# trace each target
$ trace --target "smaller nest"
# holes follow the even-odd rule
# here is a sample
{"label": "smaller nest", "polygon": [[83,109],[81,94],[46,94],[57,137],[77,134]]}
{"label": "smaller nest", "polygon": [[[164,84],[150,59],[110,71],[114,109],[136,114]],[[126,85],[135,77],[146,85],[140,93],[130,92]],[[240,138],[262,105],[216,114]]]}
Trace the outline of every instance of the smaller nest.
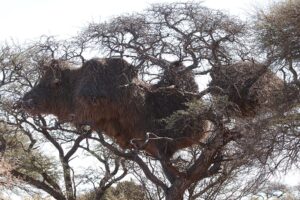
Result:
{"label": "smaller nest", "polygon": [[[216,68],[213,69],[211,73],[212,81],[210,82],[210,86],[216,86],[221,88],[228,97],[229,101],[237,105],[240,112],[242,116],[253,116],[257,113],[259,109],[265,108],[269,110],[274,110],[277,105],[275,100],[281,95],[284,88],[284,82],[278,77],[270,70],[264,65],[258,63],[252,62],[239,62],[237,63]],[[221,95],[216,92],[212,95]]]}
{"label": "smaller nest", "polygon": [[190,101],[195,97],[194,93],[198,93],[198,86],[195,80],[195,76],[191,70],[186,70],[186,67],[179,61],[171,63],[168,67],[164,69],[164,72],[159,82],[151,86],[146,96],[146,103],[148,112],[151,113],[151,118],[158,119],[169,117],[174,112],[178,110],[183,110],[187,108],[186,103]]}
{"label": "smaller nest", "polygon": [[187,92],[198,92],[198,86],[196,82],[195,81],[195,77],[192,70],[187,70],[185,66],[179,61],[178,61],[171,63],[171,64],[168,68],[164,69],[164,72],[159,82],[152,87],[153,89],[157,89],[158,88],[172,86],[172,85],[180,91]]}

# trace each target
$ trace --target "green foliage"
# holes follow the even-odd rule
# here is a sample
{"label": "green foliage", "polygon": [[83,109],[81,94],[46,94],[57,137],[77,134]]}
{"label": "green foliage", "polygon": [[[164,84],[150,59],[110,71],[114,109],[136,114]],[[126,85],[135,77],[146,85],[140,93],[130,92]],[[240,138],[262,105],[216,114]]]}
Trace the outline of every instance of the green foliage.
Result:
{"label": "green foliage", "polygon": [[257,35],[259,40],[262,45],[263,49],[267,49],[276,59],[282,60],[287,59],[300,60],[300,46],[299,42],[300,38],[300,23],[299,25],[300,17],[300,0],[285,0],[272,6],[266,11],[260,11],[257,16],[256,27],[258,33]]}
{"label": "green foliage", "polygon": [[202,100],[196,100],[189,102],[186,104],[188,108],[184,110],[179,110],[175,112],[171,115],[163,120],[167,125],[166,127],[167,129],[171,129],[174,128],[179,121],[184,123],[185,124],[189,122],[193,121],[198,118],[199,118],[200,115],[203,114],[207,106],[205,104]]}
{"label": "green foliage", "polygon": [[43,152],[39,148],[31,149],[30,148],[31,141],[23,132],[18,130],[16,131],[11,130],[7,132],[7,129],[11,129],[9,127],[5,127],[6,131],[3,131],[4,133],[10,133],[8,134],[4,134],[3,136],[6,142],[6,148],[5,152],[3,156],[6,162],[10,163],[13,169],[18,171],[31,177],[37,179],[42,179],[42,174],[45,173],[54,180],[57,181],[59,178],[60,173],[58,173],[57,167],[57,163],[54,157]]}
{"label": "green foliage", "polygon": [[142,187],[143,186],[138,185],[132,181],[125,181],[120,183],[114,188],[112,188],[111,193],[112,198],[113,196],[117,199],[132,200],[144,200],[146,195]]}
{"label": "green foliage", "polygon": [[[137,184],[132,181],[126,181],[118,183],[115,187],[113,187],[109,188],[104,194],[101,198],[101,200],[143,200],[147,199],[145,191],[142,186]],[[83,195],[78,198],[80,200],[91,200],[95,198],[95,193],[96,192],[92,191]]]}

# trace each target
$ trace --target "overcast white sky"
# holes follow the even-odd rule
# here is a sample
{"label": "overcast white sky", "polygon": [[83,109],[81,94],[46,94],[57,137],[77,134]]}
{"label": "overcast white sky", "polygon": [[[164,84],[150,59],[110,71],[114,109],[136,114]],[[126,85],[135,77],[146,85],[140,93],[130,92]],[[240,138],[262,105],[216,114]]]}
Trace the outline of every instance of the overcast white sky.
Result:
{"label": "overcast white sky", "polygon": [[[75,35],[81,28],[89,23],[87,22],[104,20],[109,17],[118,15],[121,13],[125,13],[137,11],[141,11],[152,3],[165,2],[174,2],[174,0],[120,0],[0,0],[0,41],[3,41],[13,39],[21,42],[25,40],[38,38],[41,35],[51,35],[67,37]],[[219,9],[224,9],[235,15],[242,15],[255,5],[261,5],[271,0],[206,0],[203,5]],[[180,1],[185,2],[187,1],[177,0]]]}
{"label": "overcast white sky", "polygon": [[[75,35],[81,28],[86,26],[91,21],[97,22],[122,13],[125,13],[141,11],[152,3],[174,2],[174,0],[96,0],[0,0],[0,42],[12,40],[22,43],[27,40],[33,40],[38,38],[42,35],[52,35],[66,38]],[[207,0],[202,3],[211,8],[226,10],[231,14],[239,16],[243,18],[256,7],[261,7],[273,1],[270,0]],[[295,173],[284,179],[291,184],[299,183],[299,179],[290,177],[297,177]],[[177,0],[177,2],[185,2],[187,1]]]}

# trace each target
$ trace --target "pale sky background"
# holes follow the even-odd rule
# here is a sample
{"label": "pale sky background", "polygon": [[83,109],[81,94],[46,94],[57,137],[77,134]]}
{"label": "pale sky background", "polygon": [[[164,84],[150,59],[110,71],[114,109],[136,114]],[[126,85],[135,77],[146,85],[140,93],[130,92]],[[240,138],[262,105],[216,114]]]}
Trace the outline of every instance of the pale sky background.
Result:
{"label": "pale sky background", "polygon": [[[38,38],[41,35],[51,35],[67,37],[75,35],[80,29],[92,21],[97,22],[122,13],[141,11],[152,3],[167,2],[174,2],[174,0],[119,0],[0,0],[0,41],[10,40],[12,39],[21,42],[25,40]],[[262,5],[271,0],[206,0],[203,5],[219,9],[224,9],[235,15],[243,15],[243,13],[248,12],[255,6]],[[187,2],[185,1],[179,0],[179,2]]]}
{"label": "pale sky background", "polygon": [[[120,14],[141,11],[152,3],[174,2],[174,0],[116,0],[31,0],[0,0],[0,43],[6,41],[12,40],[18,43],[21,43],[37,39],[42,35],[51,35],[66,38],[73,36],[90,22],[98,22]],[[265,6],[271,2],[271,0],[208,0],[203,1],[203,5],[213,8],[224,10],[241,18],[246,19],[247,15],[253,11],[255,7],[260,7]],[[294,185],[300,182],[299,172],[291,172],[289,175],[282,178],[289,184]],[[187,2],[185,1],[179,0],[176,2]],[[274,178],[278,180],[280,178]]]}

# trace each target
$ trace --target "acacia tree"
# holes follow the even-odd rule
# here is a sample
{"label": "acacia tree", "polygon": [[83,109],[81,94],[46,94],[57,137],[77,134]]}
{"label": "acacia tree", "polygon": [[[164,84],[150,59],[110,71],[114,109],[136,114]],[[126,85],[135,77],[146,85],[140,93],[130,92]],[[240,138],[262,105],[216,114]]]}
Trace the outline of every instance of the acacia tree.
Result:
{"label": "acacia tree", "polygon": [[300,56],[299,47],[299,41],[300,37],[299,33],[300,29],[298,21],[299,21],[299,16],[300,2],[297,0],[293,0],[289,1],[283,1],[276,4],[270,6],[268,10],[258,10],[257,13],[255,23],[255,28],[257,36],[260,45],[259,47],[269,55],[276,64],[277,66],[282,72],[285,78],[290,78],[293,83],[299,87],[299,60]]}
{"label": "acacia tree", "polygon": [[[235,173],[239,173],[252,167],[261,169],[255,182],[259,184],[268,173],[281,165],[286,167],[288,163],[296,163],[298,158],[299,130],[299,117],[298,110],[299,102],[298,71],[289,66],[293,79],[293,83],[284,78],[284,84],[275,78],[269,82],[273,83],[274,88],[280,88],[283,84],[285,89],[277,89],[281,91],[292,91],[285,94],[278,94],[284,99],[276,100],[277,109],[270,110],[264,105],[259,105],[259,111],[249,112],[251,100],[251,88],[264,87],[265,81],[259,81],[263,76],[267,77],[276,63],[274,55],[267,52],[265,58],[261,55],[263,66],[261,70],[254,71],[250,68],[243,73],[238,71],[244,67],[234,63],[247,60],[251,61],[254,65],[257,61],[253,59],[251,49],[244,48],[247,43],[246,37],[249,37],[247,31],[248,26],[242,22],[219,11],[209,9],[193,3],[181,3],[177,4],[162,4],[154,5],[143,13],[133,15],[119,16],[106,23],[91,24],[82,35],[84,39],[98,45],[101,50],[109,56],[118,56],[131,58],[142,74],[146,74],[158,68],[165,72],[175,60],[185,64],[186,68],[178,73],[182,73],[192,70],[195,75],[202,76],[208,74],[214,79],[218,79],[216,84],[210,84],[209,87],[199,92],[198,96],[202,97],[207,94],[211,94],[214,98],[204,104],[194,102],[190,104],[190,108],[181,113],[177,117],[198,119],[195,115],[213,122],[214,129],[203,146],[199,144],[198,154],[185,162],[186,166],[183,170],[173,162],[159,160],[170,185],[161,182],[157,177],[153,177],[153,173],[149,174],[147,167],[140,164],[146,175],[154,183],[161,186],[165,192],[167,199],[181,199],[188,188],[193,192],[193,183],[202,187],[193,198],[199,198],[206,195],[205,199],[214,198],[218,193],[221,186],[226,188],[226,184]],[[238,116],[229,111],[227,105],[232,103],[237,104],[242,113]],[[234,77],[234,75],[227,73],[235,73],[239,76],[249,76],[257,74],[246,80],[235,78],[232,84],[225,76]],[[103,141],[99,141],[119,155],[132,159],[129,154],[121,154]],[[256,99],[252,99],[254,105],[270,91],[271,85],[267,92]],[[171,123],[178,119],[174,114],[166,120]],[[213,92],[216,88],[221,95],[215,96]],[[297,26],[293,18],[290,22]],[[167,162],[170,166],[164,166]],[[208,176],[212,179],[207,181]]]}
{"label": "acacia tree", "polygon": [[[291,0],[289,1],[282,1],[272,5],[265,10],[262,9],[257,11],[255,20],[254,21],[254,33],[259,42],[258,44],[259,52],[264,53],[273,61],[273,68],[278,70],[285,83],[290,83],[291,87],[300,89],[299,78],[300,69],[299,58],[299,50],[300,28],[298,22],[300,18],[300,1],[296,0]],[[295,119],[293,123],[295,126],[294,131],[290,131],[289,133],[296,141],[299,137],[299,124],[296,122],[300,119],[297,110],[294,115]],[[297,150],[299,143],[295,142],[289,149]],[[289,98],[298,102],[299,96]],[[288,157],[295,159],[294,162],[298,163],[297,157]],[[287,123],[286,126],[294,126]]]}
{"label": "acacia tree", "polygon": [[[76,199],[76,185],[70,162],[75,154],[80,148],[88,152],[105,165],[105,178],[89,177],[85,178],[94,184],[94,191],[99,194],[95,199],[99,199],[105,189],[120,178],[112,178],[123,162],[122,158],[133,162],[134,174],[146,190],[148,199],[215,199],[237,199],[252,193],[276,170],[287,170],[292,164],[297,164],[299,156],[299,75],[299,67],[295,61],[287,68],[291,73],[284,73],[284,79],[275,78],[275,73],[271,71],[277,66],[276,54],[266,44],[261,55],[262,65],[250,55],[255,55],[248,46],[248,26],[243,22],[220,11],[207,8],[197,3],[175,3],[173,4],[156,4],[141,13],[116,17],[107,22],[90,24],[78,37],[65,41],[57,41],[53,38],[46,37],[27,48],[17,48],[18,53],[8,52],[9,48],[3,48],[1,64],[1,120],[17,130],[27,138],[26,152],[33,152],[35,147],[43,140],[48,141],[58,153],[58,163],[61,168],[62,183],[56,180],[44,165],[36,167],[35,163],[30,161],[26,173],[18,170],[16,175],[24,181],[47,192],[57,199]],[[32,88],[41,75],[40,66],[49,59],[61,59],[69,63],[82,64],[88,59],[90,50],[101,53],[108,57],[123,57],[135,66],[146,86],[144,88],[152,87],[154,79],[163,79],[174,62],[181,62],[185,67],[176,72],[180,76],[184,76],[188,72],[200,79],[210,76],[214,81],[199,92],[190,92],[171,85],[176,84],[177,79],[165,87],[159,87],[157,91],[177,90],[184,95],[191,95],[195,98],[186,105],[186,109],[174,112],[161,120],[175,134],[183,130],[193,130],[200,121],[206,120],[210,122],[211,126],[203,140],[197,142],[192,146],[179,152],[171,158],[163,157],[151,157],[143,152],[143,148],[120,149],[112,140],[105,138],[102,130],[75,129],[62,122],[56,122],[52,117],[38,116],[30,116],[13,106],[13,102],[23,95],[25,90]],[[100,144],[118,157],[101,155],[106,151],[97,151],[88,144]],[[270,108],[267,101],[260,102],[261,92],[269,99],[275,99]],[[275,96],[267,96],[273,92],[272,86],[264,87],[269,82],[273,83],[277,91]],[[144,141],[145,146],[149,140],[165,140],[166,138],[153,137]],[[257,25],[257,31],[265,31]],[[34,167],[34,174],[28,174]],[[113,160],[114,165],[106,159]],[[255,70],[255,66],[263,66]],[[279,49],[280,45],[274,43]]]}

